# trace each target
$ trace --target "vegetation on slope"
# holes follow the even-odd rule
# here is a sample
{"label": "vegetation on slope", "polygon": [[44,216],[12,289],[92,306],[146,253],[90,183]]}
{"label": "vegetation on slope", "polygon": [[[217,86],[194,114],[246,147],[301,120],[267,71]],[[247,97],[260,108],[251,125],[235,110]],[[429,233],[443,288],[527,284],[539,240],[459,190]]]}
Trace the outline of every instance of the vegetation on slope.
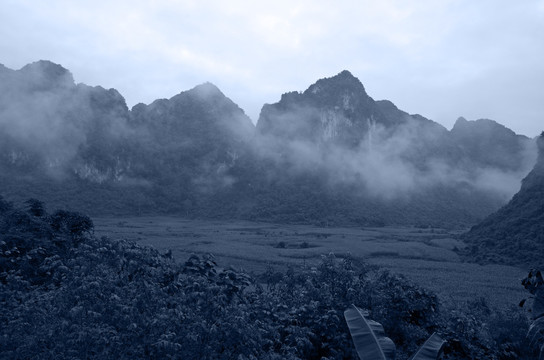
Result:
{"label": "vegetation on slope", "polygon": [[469,244],[468,255],[480,262],[495,262],[516,265],[528,265],[532,267],[544,267],[544,260],[542,256],[544,252],[544,131],[537,142],[539,149],[539,157],[536,165],[523,181],[521,189],[511,200],[508,204],[471,229],[463,238]]}

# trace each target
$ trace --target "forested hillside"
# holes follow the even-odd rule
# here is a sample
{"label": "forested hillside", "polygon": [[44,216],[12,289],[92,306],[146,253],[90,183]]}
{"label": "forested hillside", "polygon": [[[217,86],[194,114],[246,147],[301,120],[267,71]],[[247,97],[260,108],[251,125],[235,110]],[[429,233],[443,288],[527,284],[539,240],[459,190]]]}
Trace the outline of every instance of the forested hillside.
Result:
{"label": "forested hillside", "polygon": [[543,256],[544,252],[544,132],[538,139],[539,156],[535,167],[523,180],[520,191],[513,197],[509,203],[480,223],[474,226],[463,238],[468,242],[470,256],[481,262],[495,262],[519,265],[523,264],[528,266],[541,268],[544,264]]}

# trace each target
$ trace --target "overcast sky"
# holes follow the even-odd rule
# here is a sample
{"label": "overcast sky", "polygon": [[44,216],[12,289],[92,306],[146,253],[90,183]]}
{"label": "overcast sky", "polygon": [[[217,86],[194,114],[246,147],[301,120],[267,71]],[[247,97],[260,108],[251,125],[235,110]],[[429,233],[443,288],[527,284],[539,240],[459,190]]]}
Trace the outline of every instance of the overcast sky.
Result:
{"label": "overcast sky", "polygon": [[120,90],[130,107],[139,102],[149,103],[158,98],[167,98],[207,81],[214,83],[256,122],[263,103],[276,103],[283,92],[303,90],[320,78],[333,76],[346,68],[361,80],[370,96],[376,100],[387,99],[409,113],[418,113],[450,128],[460,115],[468,119],[491,118],[519,133],[533,137],[544,131],[544,0],[382,0],[290,1],[127,0],[0,0],[0,63],[15,70],[35,60],[46,59],[61,64],[72,72],[76,81]]}

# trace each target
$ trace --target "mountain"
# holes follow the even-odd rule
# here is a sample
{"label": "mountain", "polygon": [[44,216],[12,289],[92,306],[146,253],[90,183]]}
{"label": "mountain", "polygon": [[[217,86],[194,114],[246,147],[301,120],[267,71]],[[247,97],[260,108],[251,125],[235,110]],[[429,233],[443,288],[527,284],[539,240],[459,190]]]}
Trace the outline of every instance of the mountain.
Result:
{"label": "mountain", "polygon": [[[46,61],[38,61],[15,71],[11,70],[2,72],[0,86],[0,162],[8,172],[14,171],[20,175],[39,174],[60,178],[76,174],[83,178],[91,176],[96,166],[100,168],[111,167],[117,160],[114,153],[124,137],[123,130],[127,125],[129,114],[123,97],[114,89],[106,90],[100,87],[92,87],[81,84],[75,84],[71,73],[59,65]],[[93,161],[101,155],[100,162]]]}
{"label": "mountain", "polygon": [[321,148],[333,146],[346,148],[352,150],[380,146],[386,143],[399,148],[403,159],[423,168],[433,162],[445,163],[449,166],[458,167],[473,172],[480,168],[492,168],[506,172],[528,172],[534,161],[534,149],[529,138],[522,136],[491,120],[484,119],[469,121],[460,117],[450,132],[441,125],[418,114],[411,115],[399,109],[391,102],[387,100],[374,101],[366,92],[361,82],[346,70],[335,76],[319,80],[303,92],[290,92],[283,95],[278,103],[264,105],[257,126],[257,132],[261,135],[274,138],[273,144],[278,145],[275,150],[285,152],[293,142],[302,143],[306,146]]}
{"label": "mountain", "polygon": [[493,167],[507,171],[515,171],[520,170],[527,166],[527,154],[526,152],[528,139],[524,136],[518,135],[511,130],[493,120],[485,119],[470,121],[460,117],[454,125],[450,133],[455,144],[457,144],[460,154],[458,158],[467,165],[467,163],[471,163],[475,166],[484,166]]}
{"label": "mountain", "polygon": [[480,223],[472,227],[470,231],[464,235],[464,240],[469,244],[468,255],[480,262],[497,262],[518,265],[522,264],[534,267],[542,267],[544,263],[542,256],[544,252],[544,131],[537,140],[539,154],[537,162],[531,172],[523,179],[520,191],[503,207]]}
{"label": "mountain", "polygon": [[[252,187],[245,190],[245,194],[253,192],[259,200],[252,214],[264,213],[263,217],[276,216],[280,218],[322,219],[352,219],[355,224],[432,224],[436,226],[475,222],[496,210],[515,193],[523,176],[527,173],[534,162],[534,146],[532,140],[521,136],[490,120],[467,121],[461,118],[450,132],[439,124],[420,115],[411,115],[397,108],[392,102],[385,100],[375,101],[366,92],[361,82],[346,70],[335,76],[319,80],[303,92],[290,92],[283,95],[278,103],[264,105],[257,126],[257,137],[262,149],[261,164],[266,161],[268,170],[260,169],[261,179],[252,182]],[[278,194],[290,194],[278,202]],[[259,190],[255,190],[255,184],[263,184]]]}
{"label": "mountain", "polygon": [[134,169],[138,169],[134,176],[146,179],[154,189],[153,194],[149,194],[153,201],[149,206],[154,207],[160,206],[171,211],[195,212],[201,202],[205,201],[212,194],[226,190],[235,180],[229,173],[247,147],[254,134],[255,129],[249,117],[234,103],[229,99],[213,84],[206,83],[167,99],[156,100],[150,105],[139,104],[133,107],[131,113],[132,124],[137,128],[139,147],[133,149]]}
{"label": "mountain", "polygon": [[0,180],[5,192],[17,200],[33,196],[50,202],[54,206],[75,207],[93,214],[156,211],[181,211],[184,201],[200,191],[207,191],[229,180],[225,174],[254,132],[254,126],[241,109],[211,84],[204,84],[167,99],[158,100],[149,105],[139,104],[129,111],[123,97],[115,90],[76,84],[70,72],[61,66],[48,61],[39,61],[15,71],[3,67],[0,74]]}
{"label": "mountain", "polygon": [[314,223],[324,225],[378,225],[465,226],[473,224],[499,208],[511,197],[534,162],[533,142],[489,120],[467,121],[460,119],[451,131],[421,115],[405,113],[388,100],[375,101],[368,95],[362,83],[348,71],[317,81],[302,92],[286,92],[277,103],[264,105],[256,127],[239,107],[212,84],[206,83],[172,97],[128,108],[122,95],[116,90],[76,83],[71,73],[60,65],[47,61],[38,61],[15,71],[0,65],[0,182],[4,195],[14,200],[37,197],[56,207],[68,207],[94,215],[177,213],[192,217],[237,218],[267,221]]}
{"label": "mountain", "polygon": [[[235,161],[244,146],[254,136],[254,127],[251,121],[240,108],[229,99],[214,84],[206,83],[177,95],[168,100],[164,99],[155,101],[149,105],[139,104],[133,107],[131,114],[132,125],[139,129],[140,136],[139,140],[145,143],[143,147],[147,153],[140,156],[146,156],[159,160],[156,165],[160,167],[167,166],[171,167],[190,166],[194,172],[195,167],[215,166],[217,164],[227,165]],[[154,172],[165,170],[158,168]]]}
{"label": "mountain", "polygon": [[272,135],[290,140],[304,140],[330,142],[349,147],[357,146],[360,140],[357,134],[367,131],[374,121],[385,122],[386,120],[372,100],[367,94],[362,83],[346,70],[334,77],[318,81],[302,93],[292,92],[283,94],[279,103],[263,106],[257,125],[257,130],[262,134]]}
{"label": "mountain", "polygon": [[345,70],[335,76],[319,80],[302,93],[296,92],[290,92],[283,95],[277,104],[264,104],[257,125],[257,129],[260,133],[293,140],[307,140],[317,142],[327,142],[351,148],[359,146],[362,140],[361,136],[368,133],[377,126],[387,129],[391,129],[406,123],[411,120],[417,122],[428,122],[445,131],[444,128],[421,117],[412,117],[396,108],[394,104],[388,101],[375,102],[366,92],[362,83],[349,72]]}

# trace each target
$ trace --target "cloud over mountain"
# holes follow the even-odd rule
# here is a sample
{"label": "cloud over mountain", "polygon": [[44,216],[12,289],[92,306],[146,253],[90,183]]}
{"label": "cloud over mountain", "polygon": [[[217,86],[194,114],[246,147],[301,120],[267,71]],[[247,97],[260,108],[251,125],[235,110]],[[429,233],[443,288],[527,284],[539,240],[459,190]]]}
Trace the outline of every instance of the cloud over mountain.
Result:
{"label": "cloud over mountain", "polygon": [[[365,224],[414,224],[422,221],[445,226],[470,223],[494,211],[517,191],[520,179],[530,170],[535,158],[534,142],[490,120],[468,121],[460,118],[451,131],[420,115],[410,115],[386,100],[376,101],[367,94],[363,84],[348,71],[318,81],[302,92],[286,92],[277,103],[264,105],[256,128],[241,109],[212,84],[206,83],[167,99],[159,99],[148,105],[138,104],[129,111],[122,96],[115,90],[75,83],[70,72],[59,65],[46,61],[39,61],[16,71],[0,67],[0,100],[0,165],[3,169],[3,180],[17,197],[35,191],[52,197],[61,187],[77,189],[75,202],[93,208],[105,196],[121,211],[176,211],[197,216],[232,217],[265,220],[321,223],[325,221]],[[27,178],[29,182],[16,182],[15,178]]]}

